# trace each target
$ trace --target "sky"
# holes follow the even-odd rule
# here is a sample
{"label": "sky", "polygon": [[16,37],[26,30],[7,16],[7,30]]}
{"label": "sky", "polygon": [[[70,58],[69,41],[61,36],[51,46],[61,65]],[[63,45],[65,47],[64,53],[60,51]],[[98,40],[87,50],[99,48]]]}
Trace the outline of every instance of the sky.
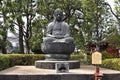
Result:
{"label": "sky", "polygon": [[114,8],[114,0],[105,0],[112,6],[110,7]]}

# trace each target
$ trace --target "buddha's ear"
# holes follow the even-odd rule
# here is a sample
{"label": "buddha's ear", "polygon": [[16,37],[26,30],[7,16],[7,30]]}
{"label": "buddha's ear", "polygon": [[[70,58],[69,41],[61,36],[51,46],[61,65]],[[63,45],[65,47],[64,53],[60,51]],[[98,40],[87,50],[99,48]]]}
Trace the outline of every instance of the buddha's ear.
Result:
{"label": "buddha's ear", "polygon": [[55,15],[53,14],[54,19],[56,19]]}

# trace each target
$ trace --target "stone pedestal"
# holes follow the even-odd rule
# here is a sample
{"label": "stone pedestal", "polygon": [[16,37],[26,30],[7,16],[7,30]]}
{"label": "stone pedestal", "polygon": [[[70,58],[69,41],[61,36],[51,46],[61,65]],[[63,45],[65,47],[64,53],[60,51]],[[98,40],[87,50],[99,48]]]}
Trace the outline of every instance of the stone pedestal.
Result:
{"label": "stone pedestal", "polygon": [[69,54],[46,54],[45,56],[45,60],[50,61],[64,61],[69,60],[70,56]]}
{"label": "stone pedestal", "polygon": [[68,63],[69,65],[69,69],[73,69],[80,68],[80,62],[78,61],[73,60],[65,61],[51,61],[43,60],[39,60],[35,62],[35,67],[38,68],[51,69],[55,69],[55,64],[58,63]]}
{"label": "stone pedestal", "polygon": [[52,43],[48,42],[43,42],[41,45],[41,49],[46,55],[45,56],[45,60],[39,60],[35,62],[35,66],[36,68],[51,69],[55,69],[56,67],[55,68],[56,63],[60,64],[67,63],[69,67],[69,69],[73,69],[81,67],[80,66],[80,62],[78,61],[74,61],[70,60],[72,61],[69,60],[70,58],[71,53],[74,52],[75,46],[74,42],[50,42]]}
{"label": "stone pedestal", "polygon": [[42,43],[41,45],[41,49],[46,55],[45,59],[48,60],[61,61],[62,61],[65,60],[63,61],[69,60],[70,56],[70,54],[74,51],[75,47],[75,44],[73,43],[62,43],[58,42],[55,42],[51,43]]}

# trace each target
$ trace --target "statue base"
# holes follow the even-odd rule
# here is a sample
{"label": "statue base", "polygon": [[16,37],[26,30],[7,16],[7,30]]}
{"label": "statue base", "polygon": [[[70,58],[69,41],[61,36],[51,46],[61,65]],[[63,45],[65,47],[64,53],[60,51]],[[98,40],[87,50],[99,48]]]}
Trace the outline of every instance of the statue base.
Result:
{"label": "statue base", "polygon": [[35,67],[37,68],[50,69],[55,69],[56,62],[57,63],[68,63],[69,65],[69,69],[75,69],[80,68],[80,62],[76,60],[62,61],[55,61],[41,60],[37,60],[39,61],[35,61]]}
{"label": "statue base", "polygon": [[56,42],[52,43],[42,43],[41,45],[41,49],[46,55],[45,59],[48,60],[64,61],[62,60],[66,61],[64,60],[69,60],[70,56],[70,54],[74,51],[75,47],[75,44],[73,43],[63,43]]}
{"label": "statue base", "polygon": [[51,43],[42,43],[41,46],[41,50],[46,54],[68,54],[68,55],[72,53],[73,52],[75,48],[75,44],[73,43],[62,43],[58,42],[55,42]]}
{"label": "statue base", "polygon": [[45,56],[45,60],[52,61],[65,61],[69,60],[70,56],[69,54],[46,54]]}

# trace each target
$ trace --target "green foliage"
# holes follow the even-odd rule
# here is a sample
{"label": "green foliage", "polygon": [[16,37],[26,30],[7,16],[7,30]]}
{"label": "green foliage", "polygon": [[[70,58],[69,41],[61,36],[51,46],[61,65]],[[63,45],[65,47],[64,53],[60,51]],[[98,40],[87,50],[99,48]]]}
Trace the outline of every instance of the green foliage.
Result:
{"label": "green foliage", "polygon": [[32,54],[10,54],[6,55],[8,54],[5,55],[1,54],[0,57],[0,70],[1,70],[17,65],[34,65],[36,60],[43,60],[44,58],[44,54],[34,54],[36,55]]}
{"label": "green foliage", "polygon": [[7,7],[9,2],[9,1],[2,0],[0,6],[0,16],[1,16],[3,20],[1,21],[0,22],[1,29],[0,32],[0,36],[2,37],[0,41],[1,45],[0,43],[0,46],[2,46],[2,53],[5,53],[3,54],[7,53],[6,46],[7,48],[7,35],[8,29],[11,24],[9,21],[10,20],[10,16],[8,15],[9,9],[9,7]]}
{"label": "green foliage", "polygon": [[102,65],[102,67],[111,69],[118,70],[120,71],[120,59],[118,58],[110,58],[112,59],[107,59],[103,60]]}
{"label": "green foliage", "polygon": [[102,53],[102,58],[103,60],[106,59],[116,58],[117,57],[110,54],[105,51],[103,52]]}
{"label": "green foliage", "polygon": [[85,62],[89,65],[93,64],[92,63],[92,59],[91,55],[87,55],[87,62]]}
{"label": "green foliage", "polygon": [[71,57],[72,60],[77,60],[82,61],[80,60],[84,59],[84,54],[82,53],[74,53],[76,54],[72,54]]}
{"label": "green foliage", "polygon": [[120,0],[115,0],[115,10],[116,16],[114,17],[117,17],[117,24],[120,25],[120,7],[119,3],[120,5]]}
{"label": "green foliage", "polygon": [[33,55],[31,54],[32,55],[28,54],[11,54],[13,55],[9,55],[10,65],[9,63],[10,66],[21,65],[34,65],[35,60],[43,60],[44,59],[44,55],[42,54],[38,55],[40,54],[36,55],[38,54]]}
{"label": "green foliage", "polygon": [[39,17],[35,19],[32,24],[33,26],[32,32],[32,36],[30,40],[31,44],[31,49],[34,50],[32,49],[36,50],[40,50],[41,48],[40,44],[42,43],[42,39],[44,35],[45,34],[41,31],[43,30],[45,26],[48,26],[46,24],[48,23],[47,19],[43,19],[40,17]]}
{"label": "green foliage", "polygon": [[10,64],[9,57],[6,55],[0,55],[0,70],[1,70],[5,69],[9,67],[9,62]]}
{"label": "green foliage", "polygon": [[9,58],[10,64],[8,65],[12,66],[17,65],[21,65],[22,63],[22,56],[18,55],[20,54],[17,54],[13,55],[9,55]]}
{"label": "green foliage", "polygon": [[113,21],[114,21],[112,16],[111,14],[106,7],[108,6],[104,5],[103,6],[104,0],[96,0],[98,1],[94,0],[82,0],[82,3],[83,15],[84,13],[83,18],[84,20],[82,28],[81,26],[82,30],[82,33],[86,34],[84,36],[84,40],[85,38],[86,43],[90,41],[99,42],[101,42],[105,40],[109,37],[110,37],[111,33],[112,35],[115,29],[116,28],[112,25],[114,24]]}
{"label": "green foliage", "polygon": [[91,56],[87,55],[82,52],[78,53],[75,53],[71,55],[71,60],[79,60],[81,65],[87,65],[91,64]]}

